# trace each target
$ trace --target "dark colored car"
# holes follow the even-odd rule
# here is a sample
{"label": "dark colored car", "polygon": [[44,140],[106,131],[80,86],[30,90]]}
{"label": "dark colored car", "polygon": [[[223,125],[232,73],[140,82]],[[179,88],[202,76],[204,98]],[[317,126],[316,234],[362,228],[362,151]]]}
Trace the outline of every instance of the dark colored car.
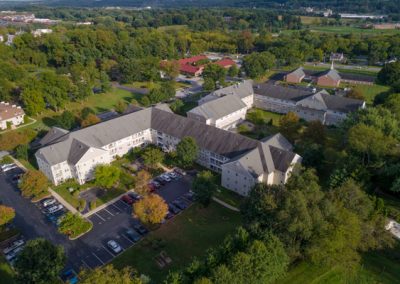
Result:
{"label": "dark colored car", "polygon": [[149,182],[148,187],[150,191],[150,192],[154,192],[156,189],[155,185],[151,183],[150,184]]}
{"label": "dark colored car", "polygon": [[167,182],[161,178],[159,177],[158,176],[155,180],[162,185],[165,185]]}
{"label": "dark colored car", "polygon": [[70,284],[74,284],[78,283],[78,278],[76,272],[72,269],[67,269],[61,276],[62,280],[66,283]]}
{"label": "dark colored car", "polygon": [[126,204],[131,205],[136,201],[133,199],[128,195],[123,195],[125,196],[122,196],[121,200],[126,203]]}
{"label": "dark colored car", "polygon": [[181,212],[181,210],[173,204],[171,203],[168,204],[169,210],[169,211],[175,215]]}
{"label": "dark colored car", "polygon": [[132,229],[128,229],[125,233],[130,240],[136,243],[137,242],[141,239],[141,237],[139,233]]}
{"label": "dark colored car", "polygon": [[184,197],[190,201],[195,201],[195,196],[193,192],[191,191],[190,191],[186,193],[185,192]]}
{"label": "dark colored car", "polygon": [[134,192],[129,192],[128,195],[130,197],[135,201],[137,201],[143,198],[142,196]]}
{"label": "dark colored car", "polygon": [[134,226],[134,228],[139,234],[144,235],[148,233],[148,231],[145,227],[140,224],[138,224]]}
{"label": "dark colored car", "polygon": [[182,200],[176,199],[178,200],[173,201],[173,204],[180,209],[183,210],[187,208],[187,206]]}

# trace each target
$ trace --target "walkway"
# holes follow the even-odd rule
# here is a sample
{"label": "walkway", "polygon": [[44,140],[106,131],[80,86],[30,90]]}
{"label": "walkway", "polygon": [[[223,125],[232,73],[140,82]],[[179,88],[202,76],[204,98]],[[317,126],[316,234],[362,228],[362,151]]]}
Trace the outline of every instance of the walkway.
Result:
{"label": "walkway", "polygon": [[11,157],[11,158],[17,166],[26,172],[28,171],[26,167],[19,161],[12,156],[10,154],[9,157]]}
{"label": "walkway", "polygon": [[77,213],[80,214],[74,207],[67,202],[56,192],[50,188],[48,189],[52,196],[60,203],[72,213],[75,214]]}
{"label": "walkway", "polygon": [[240,208],[239,210],[238,208],[228,204],[228,203],[225,202],[215,197],[213,197],[212,200],[229,209],[237,212],[240,212]]}
{"label": "walkway", "polygon": [[120,89],[143,95],[147,95],[149,92],[150,91],[146,88],[137,88],[125,86],[118,84],[120,83],[113,82],[112,85],[117,88]]}
{"label": "walkway", "polygon": [[37,122],[37,120],[33,118],[28,118],[33,121],[31,121],[31,122],[17,126],[16,127],[12,129],[8,129],[0,132],[0,134],[3,134],[8,132],[11,131],[19,129],[33,124]]}

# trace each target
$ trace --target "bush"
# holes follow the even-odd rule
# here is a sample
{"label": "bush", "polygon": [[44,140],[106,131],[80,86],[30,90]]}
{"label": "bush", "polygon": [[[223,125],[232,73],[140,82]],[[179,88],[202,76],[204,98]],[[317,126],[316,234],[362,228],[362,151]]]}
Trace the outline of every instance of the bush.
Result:
{"label": "bush", "polygon": [[79,200],[78,211],[82,212],[80,211],[83,211],[86,207],[86,200],[82,199]]}
{"label": "bush", "polygon": [[8,155],[6,156],[5,156],[1,159],[0,164],[9,164],[14,162],[12,158]]}
{"label": "bush", "polygon": [[28,160],[28,145],[18,145],[15,150],[16,158],[19,159]]}
{"label": "bush", "polygon": [[94,210],[97,206],[97,199],[93,200],[90,202],[90,211]]}

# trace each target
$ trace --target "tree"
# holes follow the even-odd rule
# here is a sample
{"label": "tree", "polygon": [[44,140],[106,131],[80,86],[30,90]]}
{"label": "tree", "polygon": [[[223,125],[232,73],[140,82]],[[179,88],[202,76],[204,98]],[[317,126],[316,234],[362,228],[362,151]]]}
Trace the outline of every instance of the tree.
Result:
{"label": "tree", "polygon": [[355,88],[353,88],[347,93],[346,97],[356,99],[363,100],[365,99],[363,93],[359,90]]}
{"label": "tree", "polygon": [[0,205],[0,227],[6,224],[11,222],[15,217],[15,211],[13,208],[5,206],[6,205]]}
{"label": "tree", "polygon": [[184,107],[184,104],[182,100],[178,99],[176,100],[170,104],[170,106],[171,110],[175,112],[175,113],[179,113],[181,112],[183,107]]}
{"label": "tree", "polygon": [[116,105],[115,108],[116,111],[121,114],[126,110],[127,106],[128,106],[126,102],[122,100],[119,100]]}
{"label": "tree", "polygon": [[58,126],[64,129],[70,130],[71,129],[75,126],[76,122],[75,116],[74,116],[72,112],[68,111],[64,111],[61,115],[56,118],[56,122]]}
{"label": "tree", "polygon": [[35,115],[43,111],[44,110],[46,105],[42,94],[39,90],[34,90],[26,89],[28,90],[23,90],[21,97],[24,107],[25,112],[29,115]]}
{"label": "tree", "polygon": [[249,77],[254,79],[263,75],[270,69],[275,65],[275,63],[276,59],[274,55],[269,52],[262,52],[260,53],[254,52],[244,57],[243,62],[243,68],[246,73]]}
{"label": "tree", "polygon": [[222,85],[225,83],[226,69],[221,66],[217,64],[208,64],[204,69],[203,73],[202,73],[204,80],[208,80],[207,79],[211,80],[216,83],[218,83]]}
{"label": "tree", "polygon": [[63,248],[60,246],[55,246],[50,242],[44,239],[29,240],[26,245],[18,257],[15,263],[16,277],[17,282],[22,284],[29,283],[45,284],[50,283],[57,283],[59,280],[59,275],[65,264],[66,258]]}
{"label": "tree", "polygon": [[216,84],[214,80],[210,78],[205,78],[204,80],[203,89],[206,91],[212,91],[216,89]]}
{"label": "tree", "polygon": [[397,62],[385,64],[385,65],[380,71],[377,76],[377,79],[379,83],[384,85],[393,86],[399,83],[400,79],[400,61],[397,61]]}
{"label": "tree", "polygon": [[230,77],[234,77],[238,76],[239,72],[239,69],[235,64],[231,66],[228,70],[228,74]]}
{"label": "tree", "polygon": [[94,283],[101,284],[109,284],[113,283],[124,284],[144,284],[138,276],[137,278],[135,271],[130,267],[126,267],[121,270],[118,270],[113,267],[113,265],[108,265],[101,268],[97,268],[93,270],[82,270],[79,275],[80,283],[85,284],[90,284]]}
{"label": "tree", "polygon": [[150,147],[146,149],[142,155],[143,160],[145,165],[151,167],[155,167],[160,163],[163,161],[164,157],[163,152],[157,148]]}
{"label": "tree", "polygon": [[279,123],[279,130],[283,136],[287,138],[289,141],[294,142],[297,137],[298,132],[300,124],[299,123],[299,118],[296,114],[292,112],[288,112],[288,113],[280,118]]}
{"label": "tree", "polygon": [[30,170],[25,173],[22,177],[20,182],[19,187],[23,196],[26,197],[32,198],[36,197],[41,196],[48,191],[48,180],[46,176],[40,171],[36,170]]}
{"label": "tree", "polygon": [[167,76],[172,79],[175,79],[179,74],[180,66],[178,61],[174,60],[170,61],[162,61],[160,65],[161,66],[161,70],[165,72],[166,76]]}
{"label": "tree", "polygon": [[81,110],[80,118],[83,120],[87,118],[90,114],[95,114],[95,112],[92,108],[88,107],[86,107]]}
{"label": "tree", "polygon": [[246,30],[242,32],[241,33],[238,38],[237,43],[239,52],[248,54],[253,48],[254,46],[254,37],[251,31]]}
{"label": "tree", "polygon": [[[326,140],[326,133],[324,125],[318,120],[314,121],[310,121],[307,126],[303,133],[303,139],[304,139],[313,143],[321,145],[324,145]],[[296,119],[292,120],[295,121],[295,120]]]}
{"label": "tree", "polygon": [[194,138],[192,137],[188,137],[189,136],[182,138],[182,139],[178,144],[176,148],[177,157],[180,164],[184,167],[190,167],[197,158],[199,149],[197,144]]}
{"label": "tree", "polygon": [[96,124],[100,122],[101,122],[100,118],[94,114],[93,113],[89,113],[86,118],[82,119],[80,125],[81,123],[81,127],[85,127]]}
{"label": "tree", "polygon": [[143,195],[147,195],[149,192],[148,184],[151,178],[151,176],[149,172],[145,170],[140,170],[136,175],[136,186],[135,191],[140,194]]}
{"label": "tree", "polygon": [[216,179],[213,174],[209,171],[201,171],[196,177],[193,182],[192,188],[196,197],[200,203],[204,206],[208,206],[217,188]]}
{"label": "tree", "polygon": [[28,160],[28,145],[24,144],[20,144],[22,145],[18,145],[15,149],[16,158],[19,159]]}
{"label": "tree", "polygon": [[121,171],[119,168],[111,165],[100,165],[95,168],[94,176],[95,178],[95,184],[101,187],[108,189],[112,188],[117,182],[119,179]]}
{"label": "tree", "polygon": [[142,199],[136,202],[133,209],[134,213],[134,216],[139,218],[143,223],[158,224],[162,222],[168,212],[168,206],[165,202],[163,198],[156,194],[151,194],[146,196]]}

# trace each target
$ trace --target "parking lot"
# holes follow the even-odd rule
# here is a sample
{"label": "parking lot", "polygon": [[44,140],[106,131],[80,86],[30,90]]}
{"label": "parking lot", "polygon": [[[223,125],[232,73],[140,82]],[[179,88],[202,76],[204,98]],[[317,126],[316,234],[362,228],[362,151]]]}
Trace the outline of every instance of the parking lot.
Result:
{"label": "parking lot", "polygon": [[[26,240],[43,237],[49,240],[54,244],[63,246],[66,252],[68,260],[67,267],[79,271],[82,267],[91,269],[108,263],[116,256],[121,253],[115,253],[107,244],[108,241],[113,240],[117,242],[123,251],[134,245],[135,241],[129,238],[127,234],[127,230],[134,230],[137,234],[140,230],[136,227],[141,223],[132,217],[132,207],[121,200],[117,200],[106,207],[88,217],[93,224],[93,229],[88,233],[77,240],[71,241],[65,236],[59,233],[55,224],[49,220],[43,212],[45,208],[39,203],[35,204],[26,199],[21,196],[17,186],[17,182],[12,179],[15,175],[23,171],[17,168],[5,173],[0,173],[0,201],[16,210],[15,226],[20,229]],[[182,201],[186,208],[192,202],[182,197],[189,192],[191,183],[191,176],[186,176],[179,179],[167,183],[159,188],[155,192],[164,198],[166,202],[170,204],[174,202],[178,199]],[[170,214],[172,218],[174,214]],[[144,234],[139,236],[142,238]]]}

